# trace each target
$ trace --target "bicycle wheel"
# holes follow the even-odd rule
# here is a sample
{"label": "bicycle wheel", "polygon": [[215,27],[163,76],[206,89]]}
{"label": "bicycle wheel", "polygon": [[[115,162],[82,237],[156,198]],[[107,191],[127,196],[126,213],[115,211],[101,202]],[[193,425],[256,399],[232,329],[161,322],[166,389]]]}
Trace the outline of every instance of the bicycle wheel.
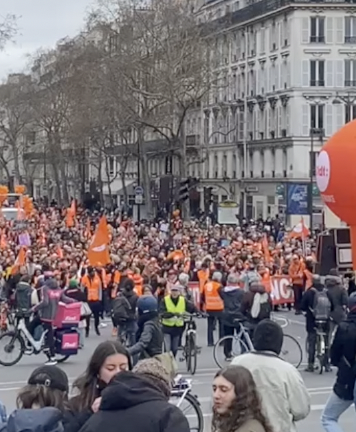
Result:
{"label": "bicycle wheel", "polygon": [[10,331],[0,335],[0,352],[4,351],[6,355],[13,353],[15,349],[19,349],[14,359],[7,361],[0,358],[0,365],[7,366],[12,366],[18,363],[21,359],[25,350],[25,344],[23,338],[16,332]]}
{"label": "bicycle wheel", "polygon": [[[190,372],[191,370],[192,355],[191,350],[190,339],[190,335],[186,335],[186,340],[184,348],[184,355],[186,362],[186,366],[187,372]],[[183,359],[184,361],[184,358]]]}
{"label": "bicycle wheel", "polygon": [[194,375],[196,371],[197,367],[197,356],[196,339],[195,334],[190,334],[189,336],[190,354],[191,358],[190,367],[190,371],[192,375]]}
{"label": "bicycle wheel", "polygon": [[56,359],[58,363],[64,363],[70,356],[68,355],[60,356],[56,355]]}
{"label": "bicycle wheel", "polygon": [[214,345],[213,354],[214,360],[216,364],[219,368],[223,368],[227,366],[233,358],[238,356],[244,353],[249,351],[249,350],[245,342],[238,336],[228,335],[223,337]]}
{"label": "bicycle wheel", "polygon": [[[323,374],[324,369],[325,365],[325,349],[323,346],[324,342],[322,339],[323,336],[322,336],[318,334],[317,336],[316,351],[316,359],[318,363],[319,373],[320,375]],[[324,350],[324,354],[322,353]]]}
{"label": "bicycle wheel", "polygon": [[290,363],[297,368],[301,365],[303,357],[303,352],[299,342],[293,337],[287,334],[284,334],[282,349],[280,355],[281,358]]}
{"label": "bicycle wheel", "polygon": [[204,432],[204,417],[199,401],[195,396],[188,392],[185,396],[183,400],[178,396],[171,397],[171,401],[177,398],[178,400],[177,404],[173,403],[182,411],[184,415],[187,419],[189,423],[189,427],[191,432]]}

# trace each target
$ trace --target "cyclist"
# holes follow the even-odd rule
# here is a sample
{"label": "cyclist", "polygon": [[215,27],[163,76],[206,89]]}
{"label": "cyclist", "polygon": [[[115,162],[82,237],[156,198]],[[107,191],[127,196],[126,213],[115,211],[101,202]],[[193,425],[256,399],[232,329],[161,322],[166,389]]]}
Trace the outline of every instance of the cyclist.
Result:
{"label": "cyclist", "polygon": [[[227,277],[227,286],[218,291],[224,303],[224,309],[222,315],[222,320],[224,328],[223,332],[225,336],[230,335],[234,335],[235,330],[238,326],[235,320],[244,321],[245,318],[241,311],[241,307],[244,296],[244,290],[239,287],[239,277],[232,273]],[[224,343],[224,353],[227,362],[232,359],[232,341],[227,339]]]}
{"label": "cyclist", "polygon": [[137,337],[138,341],[128,349],[129,353],[134,357],[138,355],[142,358],[150,358],[162,354],[163,339],[163,335],[158,316],[158,301],[153,295],[141,296],[137,302],[138,316],[138,328]]}
{"label": "cyclist", "polygon": [[305,370],[307,372],[313,372],[314,370],[315,355],[317,338],[317,327],[325,334],[324,341],[325,339],[325,370],[330,371],[328,347],[329,345],[329,331],[331,307],[331,303],[329,295],[321,281],[320,275],[313,275],[313,286],[303,294],[301,305],[301,310],[306,313],[306,326],[308,350],[308,365]]}
{"label": "cyclist", "polygon": [[177,353],[182,335],[184,331],[184,319],[183,317],[184,313],[193,313],[197,311],[194,305],[188,301],[186,299],[181,293],[183,288],[178,285],[171,285],[170,294],[164,297],[160,304],[160,313],[162,317],[162,322],[165,345],[168,352],[171,351],[175,357]]}
{"label": "cyclist", "polygon": [[76,300],[67,297],[59,287],[58,282],[52,278],[48,278],[42,288],[41,302],[34,306],[30,311],[39,313],[35,316],[30,323],[28,328],[30,333],[34,334],[35,329],[41,324],[46,332],[46,343],[47,349],[46,353],[48,357],[47,365],[55,365],[57,362],[55,358],[55,344],[53,332],[53,326],[52,324],[56,316],[59,302],[68,303],[74,303]]}

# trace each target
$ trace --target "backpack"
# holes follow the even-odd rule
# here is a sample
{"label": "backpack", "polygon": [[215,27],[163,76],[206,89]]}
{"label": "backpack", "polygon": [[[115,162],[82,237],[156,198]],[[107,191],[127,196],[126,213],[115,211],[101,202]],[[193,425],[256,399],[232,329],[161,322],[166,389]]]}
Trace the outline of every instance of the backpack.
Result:
{"label": "backpack", "polygon": [[125,296],[121,293],[114,299],[112,307],[113,313],[113,318],[115,323],[125,321],[129,318],[129,311],[131,311],[131,306],[129,302]]}
{"label": "backpack", "polygon": [[269,297],[267,293],[255,293],[252,306],[251,309],[251,317],[254,319],[262,320],[270,317],[271,310],[271,306],[269,302]]}
{"label": "backpack", "polygon": [[324,289],[321,291],[319,291],[314,288],[312,288],[315,292],[312,312],[316,321],[326,321],[329,319],[331,311],[331,303],[327,295],[327,291]]}

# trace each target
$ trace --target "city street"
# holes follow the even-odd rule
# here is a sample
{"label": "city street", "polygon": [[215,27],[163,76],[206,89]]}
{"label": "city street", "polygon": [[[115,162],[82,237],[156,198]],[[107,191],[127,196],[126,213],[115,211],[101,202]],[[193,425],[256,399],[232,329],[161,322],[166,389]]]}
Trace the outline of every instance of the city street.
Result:
{"label": "city street", "polygon": [[[214,362],[211,348],[206,347],[206,324],[204,320],[199,320],[199,330],[198,337],[199,345],[203,347],[198,360],[198,369],[196,374],[193,378],[193,393],[198,396],[204,413],[205,421],[205,432],[210,431],[211,402],[211,384],[217,368]],[[322,432],[319,419],[323,408],[331,391],[335,376],[335,372],[321,375],[304,373],[305,362],[300,368],[311,396],[311,412],[306,420],[298,424],[298,432]],[[9,413],[15,407],[16,393],[24,385],[32,370],[41,364],[45,359],[43,355],[24,357],[18,365],[9,368],[1,367],[0,372],[0,400],[7,406]],[[98,342],[110,337],[111,328],[102,329],[102,337],[93,335],[87,340],[85,348],[79,355],[68,361],[62,366],[68,375],[71,382],[82,373],[91,354]],[[297,338],[304,348],[305,334],[303,317],[297,317],[292,313],[282,312],[278,315],[287,316],[290,320],[290,325],[285,329],[285,333],[292,335]],[[353,409],[349,409],[343,416],[341,422],[344,432],[353,432],[355,423],[355,413]],[[185,364],[180,362],[181,372],[188,377],[184,370]],[[188,417],[193,414],[189,411]]]}

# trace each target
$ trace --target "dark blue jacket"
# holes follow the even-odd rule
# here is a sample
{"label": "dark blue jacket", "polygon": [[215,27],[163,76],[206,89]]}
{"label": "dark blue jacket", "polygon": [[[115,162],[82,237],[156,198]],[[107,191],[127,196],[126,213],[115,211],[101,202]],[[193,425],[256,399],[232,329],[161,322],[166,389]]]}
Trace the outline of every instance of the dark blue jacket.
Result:
{"label": "dark blue jacket", "polygon": [[63,415],[58,409],[50,407],[38,409],[25,409],[15,410],[9,417],[7,423],[0,424],[0,432],[63,432],[63,428],[62,421]]}

